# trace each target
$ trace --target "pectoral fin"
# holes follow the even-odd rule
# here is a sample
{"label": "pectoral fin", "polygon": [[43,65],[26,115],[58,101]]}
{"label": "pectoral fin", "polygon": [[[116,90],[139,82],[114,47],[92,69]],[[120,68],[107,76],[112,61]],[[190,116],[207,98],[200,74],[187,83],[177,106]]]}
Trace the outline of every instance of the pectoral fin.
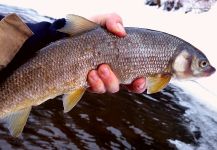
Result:
{"label": "pectoral fin", "polygon": [[158,92],[164,88],[165,87],[166,87],[169,82],[171,78],[171,76],[169,75],[161,75],[153,77],[148,77],[147,80],[147,94],[150,94]]}
{"label": "pectoral fin", "polygon": [[27,121],[29,115],[31,110],[31,107],[29,107],[24,109],[23,109],[17,112],[15,112],[11,114],[5,118],[4,117],[4,122],[5,120],[8,126],[8,128],[12,136],[17,137],[21,134]]}
{"label": "pectoral fin", "polygon": [[66,19],[67,17],[66,23],[64,27],[58,30],[57,31],[65,33],[71,35],[71,36],[84,32],[94,29],[99,26],[99,25],[91,21],[80,16],[69,14],[71,15],[67,15]]}
{"label": "pectoral fin", "polygon": [[84,88],[80,88],[78,89],[77,89],[65,95],[64,94],[63,101],[64,111],[65,113],[68,112],[76,105],[83,95],[85,91],[85,90]]}

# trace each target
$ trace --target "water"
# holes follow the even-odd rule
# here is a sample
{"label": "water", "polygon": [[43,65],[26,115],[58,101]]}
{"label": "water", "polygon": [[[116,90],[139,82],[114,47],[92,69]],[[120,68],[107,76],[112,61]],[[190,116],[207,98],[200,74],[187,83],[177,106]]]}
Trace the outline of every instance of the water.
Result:
{"label": "water", "polygon": [[174,97],[179,90],[173,86],[170,86],[162,92],[151,96],[135,94],[130,94],[123,90],[116,94],[104,94],[102,95],[86,93],[80,102],[73,110],[66,114],[63,113],[62,103],[60,97],[54,100],[51,100],[33,109],[30,116],[21,138],[17,139],[10,137],[6,128],[0,127],[0,147],[3,149],[18,149],[16,148],[27,149],[86,149],[161,149],[162,147],[166,149],[174,149],[173,145],[169,143],[168,139],[174,139],[191,144],[196,144],[196,140],[200,137],[198,134],[188,130],[187,125],[189,121],[183,115],[186,109],[185,107],[178,105],[178,100]]}
{"label": "water", "polygon": [[[49,101],[39,106],[33,108],[23,133],[21,137],[17,139],[10,136],[7,129],[0,123],[0,149],[10,150],[11,149],[99,149],[160,149],[203,150],[210,150],[217,149],[217,131],[215,128],[217,124],[217,115],[215,107],[210,107],[197,97],[191,96],[196,94],[186,92],[190,86],[179,85],[187,90],[183,90],[175,85],[171,85],[159,93],[151,95],[129,93],[123,90],[116,94],[105,94],[101,95],[97,94],[86,93],[80,102],[73,110],[66,114],[63,113],[61,97]],[[33,11],[25,10],[25,15],[28,15],[27,20],[35,19],[40,21],[40,17]],[[20,9],[6,9],[5,6],[0,6],[1,12],[12,11],[20,12]],[[211,94],[205,96],[210,100],[215,99],[215,96],[207,97]],[[198,90],[198,84],[194,88]]]}

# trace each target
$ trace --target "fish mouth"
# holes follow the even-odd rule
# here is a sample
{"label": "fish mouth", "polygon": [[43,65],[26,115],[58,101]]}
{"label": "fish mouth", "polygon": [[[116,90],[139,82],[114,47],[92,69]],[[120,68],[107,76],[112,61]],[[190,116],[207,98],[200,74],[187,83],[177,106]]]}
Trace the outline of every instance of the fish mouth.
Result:
{"label": "fish mouth", "polygon": [[203,76],[207,77],[215,73],[216,71],[217,70],[213,67],[211,66],[203,72]]}

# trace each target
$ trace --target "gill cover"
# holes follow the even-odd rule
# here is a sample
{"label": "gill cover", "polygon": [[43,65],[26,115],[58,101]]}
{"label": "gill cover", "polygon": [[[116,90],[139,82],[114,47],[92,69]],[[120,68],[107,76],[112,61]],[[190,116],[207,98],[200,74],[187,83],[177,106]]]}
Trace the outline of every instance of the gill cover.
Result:
{"label": "gill cover", "polygon": [[188,51],[184,50],[180,52],[174,59],[174,61],[172,65],[173,71],[176,78],[178,78],[182,79],[187,78],[192,75],[191,66],[192,61],[192,57],[190,53]]}

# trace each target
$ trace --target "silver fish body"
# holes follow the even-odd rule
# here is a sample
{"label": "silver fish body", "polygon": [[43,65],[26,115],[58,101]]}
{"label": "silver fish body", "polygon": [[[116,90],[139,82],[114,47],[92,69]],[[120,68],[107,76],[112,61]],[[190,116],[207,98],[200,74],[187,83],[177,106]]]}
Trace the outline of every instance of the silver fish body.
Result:
{"label": "silver fish body", "polygon": [[[142,76],[151,76],[156,74],[169,73],[167,69],[171,60],[176,53],[178,45],[183,44],[183,41],[170,35],[159,32],[144,29],[126,28],[128,35],[123,38],[119,38],[101,28],[98,28],[82,35],[61,40],[51,44],[40,51],[34,58],[14,72],[0,87],[1,102],[0,109],[2,113],[9,105],[12,109],[16,108],[20,109],[23,105],[22,103],[28,103],[32,105],[40,103],[49,98],[69,92],[75,88],[87,86],[86,79],[88,73],[91,69],[95,69],[100,64],[105,63],[109,64],[122,83],[130,83],[134,78]],[[19,108],[19,103],[22,105]]]}
{"label": "silver fish body", "polygon": [[[19,68],[0,85],[0,118],[5,118],[13,112],[15,112],[38,105],[49,99],[53,98],[59,95],[66,94],[81,88],[85,89],[88,85],[86,81],[87,75],[90,70],[96,69],[98,65],[105,63],[109,64],[121,83],[125,84],[129,83],[134,79],[138,77],[150,77],[173,76],[179,72],[180,74],[180,61],[176,59],[177,57],[182,61],[186,61],[186,67],[188,67],[188,59],[182,60],[189,55],[208,61],[204,54],[190,44],[179,38],[162,32],[139,28],[126,27],[127,36],[120,38],[110,33],[102,27],[98,27],[82,34],[60,40],[51,44],[39,51],[37,55]],[[214,72],[214,67],[208,66],[210,68],[208,73],[210,74]],[[18,135],[21,131],[14,134]]]}

